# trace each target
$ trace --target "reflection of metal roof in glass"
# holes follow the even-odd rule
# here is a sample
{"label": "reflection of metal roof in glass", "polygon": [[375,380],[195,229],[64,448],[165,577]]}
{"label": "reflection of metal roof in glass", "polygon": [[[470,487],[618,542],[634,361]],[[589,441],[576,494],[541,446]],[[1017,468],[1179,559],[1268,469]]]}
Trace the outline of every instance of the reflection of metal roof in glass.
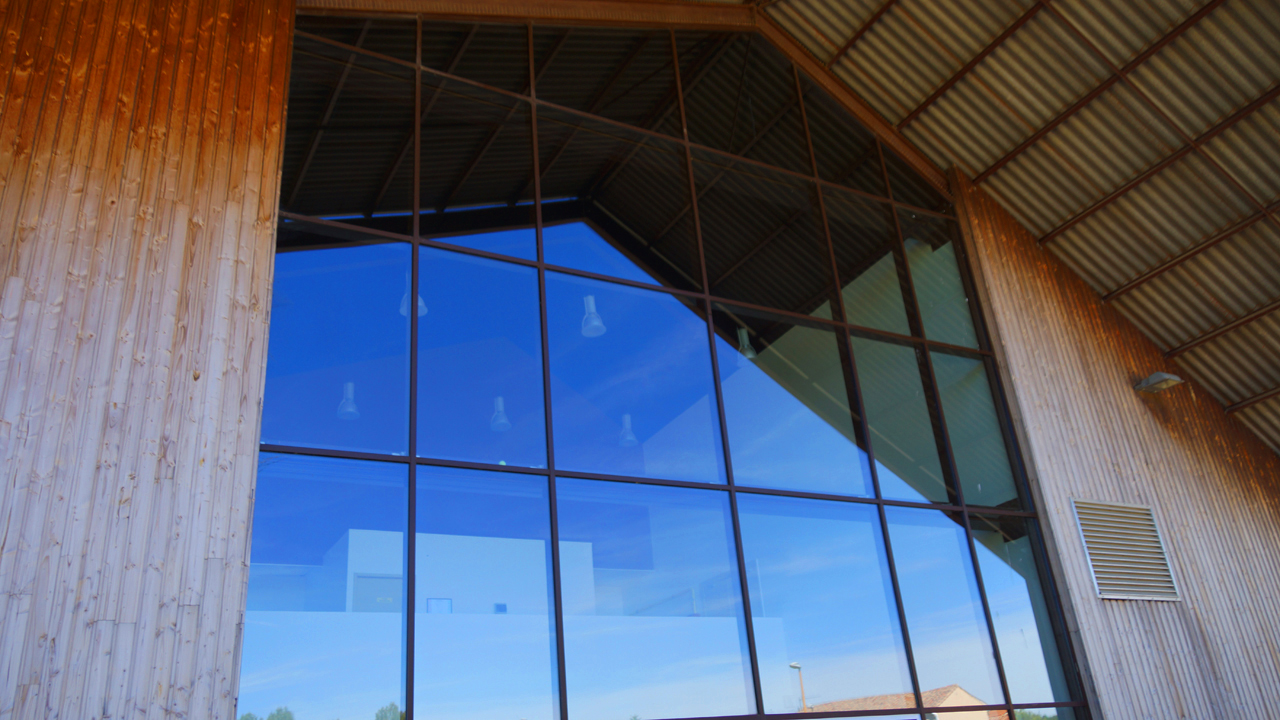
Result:
{"label": "reflection of metal roof in glass", "polygon": [[[708,281],[712,294],[804,314],[819,312],[831,301],[826,235],[807,147],[812,134],[819,178],[849,190],[851,201],[868,203],[862,212],[841,212],[835,245],[839,264],[858,275],[886,255],[887,207],[864,193],[885,196],[884,173],[873,135],[805,78],[798,85],[790,63],[760,35],[676,31],[685,114],[694,151],[692,173],[681,141],[681,108],[667,31],[534,28],[532,47],[538,100],[536,149],[528,94],[530,77],[524,28],[428,22],[424,26],[423,66],[419,98],[420,162],[419,198],[413,198],[414,75],[412,65],[351,51],[354,47],[401,61],[412,59],[412,27],[388,20],[301,16],[298,27],[282,173],[283,211],[311,216],[345,217],[347,222],[408,235],[416,204],[423,236],[472,247],[458,233],[534,226],[531,202],[541,189],[547,262],[629,280],[697,290]],[[889,160],[899,196],[943,210],[946,202],[894,159]],[[556,255],[568,227],[588,228],[609,242],[609,251],[581,246],[577,266]],[[533,259],[528,251],[478,248]],[[699,207],[694,211],[689,183],[694,183]]]}
{"label": "reflection of metal roof in glass", "polygon": [[[764,11],[942,168],[955,164],[992,195],[1094,289],[1274,448],[1280,448],[1280,251],[1280,176],[1274,171],[1280,152],[1275,117],[1280,104],[1280,26],[1273,20],[1274,2],[1119,3],[1087,0],[1059,10],[1055,3],[958,3],[940,0],[890,2],[776,2]],[[945,33],[925,30],[937,18],[946,18]]]}

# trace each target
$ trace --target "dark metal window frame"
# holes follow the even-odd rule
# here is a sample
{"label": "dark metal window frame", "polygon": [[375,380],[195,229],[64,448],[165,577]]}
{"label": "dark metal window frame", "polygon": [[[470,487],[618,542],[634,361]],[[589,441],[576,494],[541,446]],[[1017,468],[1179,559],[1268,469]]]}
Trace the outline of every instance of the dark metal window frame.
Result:
{"label": "dark metal window frame", "polygon": [[[447,467],[536,475],[547,478],[548,486],[560,720],[569,720],[566,676],[555,477],[712,489],[729,493],[739,574],[746,577],[737,509],[737,493],[773,495],[876,505],[917,707],[899,713],[941,713],[974,710],[1004,711],[1013,720],[1016,710],[1063,707],[1088,718],[1073,647],[1065,628],[1056,585],[1050,573],[1038,521],[1029,524],[1033,550],[1073,702],[1012,704],[979,562],[969,515],[1018,517],[1037,521],[1028,479],[976,293],[962,233],[955,232],[952,240],[979,347],[971,348],[926,339],[907,262],[897,209],[954,220],[956,214],[918,207],[895,199],[881,140],[875,141],[886,197],[825,180],[819,174],[805,106],[800,69],[790,64],[809,156],[810,174],[799,173],[689,141],[675,28],[665,28],[670,43],[682,137],[677,138],[538,99],[533,22],[525,22],[529,95],[507,91],[422,65],[422,26],[431,16],[393,16],[416,23],[417,46],[414,63],[297,29],[296,36],[414,70],[413,184],[412,231],[408,235],[325,218],[280,211],[282,221],[316,225],[412,245],[410,298],[419,293],[419,249],[425,246],[532,267],[538,271],[547,470],[417,457],[418,322],[410,322],[409,443],[407,456],[261,443],[259,451],[397,463],[408,465],[408,514],[405,562],[405,718],[413,719],[415,561],[417,466]],[[554,272],[683,296],[697,302],[706,319],[727,485],[556,470],[554,455],[546,303],[546,272]],[[800,179],[814,188],[833,279],[839,276],[823,194],[827,187],[883,203],[893,215],[894,255],[903,283],[911,336],[845,323],[843,303],[832,303],[832,320],[712,296],[708,282],[693,165],[694,150]],[[734,483],[711,311],[716,304],[747,308],[830,327],[841,345],[856,396],[860,444],[868,455],[875,497],[861,497],[739,486]],[[683,146],[702,288],[701,292],[647,284],[545,263],[543,255],[543,211],[537,121],[540,106]],[[529,111],[537,259],[532,261],[453,245],[420,232],[421,129],[422,79],[424,75],[480,89],[523,104]],[[885,507],[913,507],[944,511],[962,518],[1005,703],[994,705],[924,708],[903,606]],[[950,489],[950,503],[930,503],[882,499],[851,343],[854,336],[913,348],[920,360],[925,390]],[[1023,510],[967,506],[956,468],[932,362],[933,351],[982,360],[993,394],[993,400]],[[746,582],[741,587],[757,714],[723,717],[719,720],[829,718],[885,715],[885,710],[842,712],[765,714]],[[300,175],[293,192],[303,183]]]}

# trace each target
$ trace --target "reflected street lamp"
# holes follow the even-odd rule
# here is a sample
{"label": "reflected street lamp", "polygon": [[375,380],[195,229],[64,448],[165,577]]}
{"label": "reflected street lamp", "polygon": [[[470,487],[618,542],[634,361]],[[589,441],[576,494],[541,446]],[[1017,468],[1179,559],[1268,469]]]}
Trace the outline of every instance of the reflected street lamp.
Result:
{"label": "reflected street lamp", "polygon": [[808,712],[803,683],[803,675],[800,663],[798,662],[793,662],[789,664],[789,667],[797,670],[799,679],[802,707],[801,708],[801,712]]}

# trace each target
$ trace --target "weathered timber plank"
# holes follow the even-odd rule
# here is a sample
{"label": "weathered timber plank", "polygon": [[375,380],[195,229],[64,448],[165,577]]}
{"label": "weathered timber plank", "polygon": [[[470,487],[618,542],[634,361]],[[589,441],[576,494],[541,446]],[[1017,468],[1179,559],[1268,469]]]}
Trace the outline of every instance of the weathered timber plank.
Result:
{"label": "weathered timber plank", "polygon": [[0,695],[0,717],[232,716],[247,564],[248,520],[255,464],[292,10],[291,0],[4,0],[0,5],[0,333]]}
{"label": "weathered timber plank", "polygon": [[[954,194],[970,240],[985,308],[997,339],[996,348],[1021,432],[1075,643],[1086,661],[1096,712],[1109,719],[1138,720],[1149,717],[1266,717],[1280,704],[1280,643],[1274,629],[1280,626],[1280,459],[1193,382],[1151,397],[1133,391],[1132,383],[1156,370],[1177,371],[1144,336],[1056,258],[1036,246],[1035,238],[984,192],[953,171]],[[1071,498],[1151,505],[1164,536],[1182,600],[1174,603],[1097,599],[1070,505]]]}

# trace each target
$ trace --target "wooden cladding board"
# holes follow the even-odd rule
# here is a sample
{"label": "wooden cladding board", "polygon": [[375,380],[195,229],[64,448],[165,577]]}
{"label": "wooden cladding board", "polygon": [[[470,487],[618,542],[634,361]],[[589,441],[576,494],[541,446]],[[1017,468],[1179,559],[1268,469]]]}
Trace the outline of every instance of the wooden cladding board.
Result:
{"label": "wooden cladding board", "polygon": [[[1177,372],[1152,343],[1096,295],[989,196],[953,170],[952,181],[1012,403],[1047,531],[1074,641],[1092,691],[1090,700],[1105,719],[1276,717],[1280,705],[1280,460],[1204,391],[1190,382],[1154,396],[1132,390],[1133,383],[1155,371]],[[1150,506],[1159,525],[1180,592],[1180,602],[1107,600],[1096,597],[1083,544],[1072,511],[1072,499]]]}
{"label": "wooden cladding board", "polygon": [[293,13],[292,0],[0,0],[0,473],[0,718],[233,717],[263,380],[283,123]]}

